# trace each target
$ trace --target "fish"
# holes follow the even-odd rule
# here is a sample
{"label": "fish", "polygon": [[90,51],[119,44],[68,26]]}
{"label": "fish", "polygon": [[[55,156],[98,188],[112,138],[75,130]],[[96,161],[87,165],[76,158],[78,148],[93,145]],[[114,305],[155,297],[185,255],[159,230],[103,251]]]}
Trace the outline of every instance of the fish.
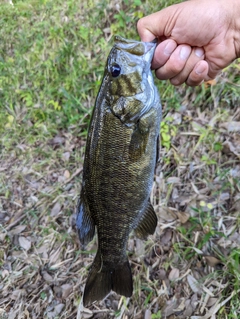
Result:
{"label": "fish", "polygon": [[116,36],[114,44],[108,56],[101,85],[97,96],[88,131],[83,168],[82,186],[76,212],[76,227],[80,242],[84,247],[93,239],[96,229],[98,238],[98,249],[94,260],[90,268],[83,295],[83,302],[84,306],[103,299],[112,291],[129,298],[133,291],[133,280],[129,261],[127,255],[127,244],[130,233],[134,230],[138,237],[144,239],[149,235],[154,233],[157,223],[157,217],[150,200],[150,195],[154,178],[154,173],[158,156],[159,135],[161,116],[161,103],[159,94],[154,82],[151,70],[151,62],[157,42],[143,42]]}

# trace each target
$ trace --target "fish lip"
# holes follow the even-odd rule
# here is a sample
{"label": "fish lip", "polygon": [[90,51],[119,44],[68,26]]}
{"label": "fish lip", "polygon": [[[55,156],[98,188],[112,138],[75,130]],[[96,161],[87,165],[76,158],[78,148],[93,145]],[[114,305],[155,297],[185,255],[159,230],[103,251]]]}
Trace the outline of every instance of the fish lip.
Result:
{"label": "fish lip", "polygon": [[115,37],[114,35],[115,46],[117,49],[126,51],[139,56],[143,55],[150,51],[151,49],[155,48],[157,44],[157,40],[156,37],[153,41],[149,42],[146,42],[128,39],[126,39],[118,35],[116,35]]}
{"label": "fish lip", "polygon": [[157,44],[158,39],[156,38],[154,39],[150,42],[148,43],[153,43]]}
{"label": "fish lip", "polygon": [[157,45],[157,39],[152,40],[154,41],[148,42],[141,42],[144,43],[145,47],[145,54],[154,48],[155,49]]}
{"label": "fish lip", "polygon": [[136,40],[123,38],[122,36],[116,35],[114,37],[115,42],[120,42],[128,44],[129,43],[153,43],[153,44],[157,43],[157,38],[156,38],[149,42],[139,41]]}

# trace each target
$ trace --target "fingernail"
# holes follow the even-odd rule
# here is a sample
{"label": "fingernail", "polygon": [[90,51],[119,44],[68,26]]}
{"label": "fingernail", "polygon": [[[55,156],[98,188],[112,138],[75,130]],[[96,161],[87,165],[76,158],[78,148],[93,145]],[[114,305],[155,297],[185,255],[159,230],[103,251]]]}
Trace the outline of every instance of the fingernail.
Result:
{"label": "fingernail", "polygon": [[195,72],[199,75],[201,75],[205,70],[205,66],[201,64],[198,66],[197,67],[195,70]]}
{"label": "fingernail", "polygon": [[195,55],[199,57],[202,57],[204,54],[204,50],[201,48],[196,48],[195,51]]}
{"label": "fingernail", "polygon": [[168,42],[164,50],[164,54],[168,56],[170,56],[172,54],[176,47],[176,44],[174,42],[170,41],[171,42]]}
{"label": "fingernail", "polygon": [[183,60],[187,60],[191,52],[191,48],[189,47],[187,47],[183,46],[180,51],[180,58]]}

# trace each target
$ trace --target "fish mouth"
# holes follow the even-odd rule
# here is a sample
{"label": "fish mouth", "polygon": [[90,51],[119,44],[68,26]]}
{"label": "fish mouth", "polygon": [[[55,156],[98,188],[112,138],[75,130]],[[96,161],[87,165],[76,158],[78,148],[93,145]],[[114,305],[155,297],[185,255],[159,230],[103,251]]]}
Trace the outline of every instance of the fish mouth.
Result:
{"label": "fish mouth", "polygon": [[132,54],[140,56],[145,54],[151,50],[152,49],[156,47],[157,43],[157,39],[152,40],[154,41],[148,42],[143,42],[134,40],[126,39],[118,35],[114,37],[115,45],[118,49],[126,51]]}

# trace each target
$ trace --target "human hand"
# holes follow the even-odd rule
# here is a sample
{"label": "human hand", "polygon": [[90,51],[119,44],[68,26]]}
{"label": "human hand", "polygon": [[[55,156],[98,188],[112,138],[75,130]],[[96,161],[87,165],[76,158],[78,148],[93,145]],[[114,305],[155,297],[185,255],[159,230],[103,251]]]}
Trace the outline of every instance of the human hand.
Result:
{"label": "human hand", "polygon": [[152,63],[152,67],[155,71],[158,78],[162,80],[170,79],[172,85],[179,85],[185,82],[191,86],[199,85],[202,81],[212,79],[224,68],[237,58],[240,57],[240,0],[191,0],[174,5],[140,19],[137,26],[141,40],[147,42],[157,38],[159,43],[156,49]]}

